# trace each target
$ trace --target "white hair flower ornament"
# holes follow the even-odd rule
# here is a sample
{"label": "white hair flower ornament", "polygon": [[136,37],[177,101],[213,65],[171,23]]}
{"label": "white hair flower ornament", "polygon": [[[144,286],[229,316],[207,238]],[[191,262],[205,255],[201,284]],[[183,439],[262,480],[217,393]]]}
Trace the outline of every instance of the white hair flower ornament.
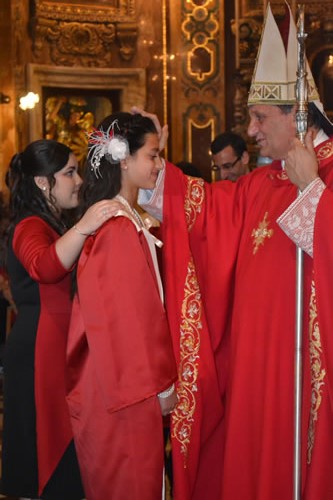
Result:
{"label": "white hair flower ornament", "polygon": [[129,154],[129,147],[128,142],[125,138],[118,134],[115,134],[115,126],[119,128],[117,119],[112,123],[106,131],[96,129],[88,135],[89,146],[88,151],[88,158],[91,164],[91,168],[97,177],[101,176],[100,169],[99,171],[101,158],[105,156],[107,161],[112,164],[116,164],[125,159]]}

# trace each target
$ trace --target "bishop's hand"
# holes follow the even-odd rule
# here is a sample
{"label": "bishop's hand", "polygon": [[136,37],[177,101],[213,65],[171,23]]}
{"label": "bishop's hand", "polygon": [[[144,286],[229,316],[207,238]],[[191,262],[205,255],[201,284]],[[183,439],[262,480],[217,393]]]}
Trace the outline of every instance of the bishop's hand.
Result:
{"label": "bishop's hand", "polygon": [[168,126],[167,124],[162,127],[158,118],[156,114],[150,113],[149,113],[138,107],[135,106],[131,108],[131,113],[134,114],[140,114],[143,116],[150,118],[153,122],[156,128],[159,138],[159,152],[163,151],[167,143],[168,137],[169,135]]}
{"label": "bishop's hand", "polygon": [[291,147],[285,159],[285,169],[288,176],[292,183],[294,184],[302,191],[314,180],[319,177],[318,170],[318,163],[313,145],[313,131],[310,129],[306,134],[304,146],[297,138],[292,139]]}

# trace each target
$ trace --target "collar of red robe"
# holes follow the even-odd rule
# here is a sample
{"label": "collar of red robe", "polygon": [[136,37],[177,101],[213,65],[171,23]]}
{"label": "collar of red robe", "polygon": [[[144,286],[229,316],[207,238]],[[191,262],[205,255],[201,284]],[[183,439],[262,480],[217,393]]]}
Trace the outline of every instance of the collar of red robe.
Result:
{"label": "collar of red robe", "polygon": [[[333,138],[330,138],[322,143],[315,148],[319,164],[319,169],[321,172],[321,177],[324,176],[325,178],[324,170],[329,164],[332,169],[331,164],[333,157]],[[292,184],[283,168],[280,160],[274,160],[270,165],[267,171],[267,175],[275,187],[276,186],[284,186]]]}

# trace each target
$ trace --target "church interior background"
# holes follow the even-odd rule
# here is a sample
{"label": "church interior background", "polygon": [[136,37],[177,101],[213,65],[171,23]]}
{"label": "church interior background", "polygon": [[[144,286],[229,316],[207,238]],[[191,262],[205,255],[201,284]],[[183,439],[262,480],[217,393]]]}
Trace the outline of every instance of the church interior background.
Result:
{"label": "church interior background", "polygon": [[[184,161],[193,162],[206,180],[214,180],[214,174],[211,170],[210,143],[217,134],[226,130],[233,130],[246,138],[247,119],[247,96],[263,24],[263,14],[267,6],[267,0],[0,0],[0,192],[5,193],[5,174],[11,157],[33,140],[44,137],[59,140],[71,146],[83,165],[87,142],[86,133],[111,111],[128,110],[135,105],[157,114],[161,122],[169,124],[170,135],[165,155],[174,162]],[[307,56],[327,114],[333,119],[333,0],[303,0],[305,11],[305,23]],[[284,12],[284,0],[271,0],[273,14],[282,19]],[[252,166],[256,166],[256,147],[248,140]],[[21,98],[28,95],[39,98],[30,109]],[[295,0],[289,0],[292,11],[296,17],[297,5]]]}
{"label": "church interior background", "polygon": [[[85,160],[86,132],[112,110],[128,110],[135,104],[157,114],[162,123],[169,123],[170,135],[166,154],[174,163],[182,160],[193,162],[208,181],[212,176],[209,149],[211,141],[216,134],[231,129],[246,137],[247,115],[247,95],[263,23],[263,13],[267,5],[265,0],[1,0],[0,11],[0,190],[4,190],[4,178],[8,163],[14,153],[21,150],[32,140],[42,137],[54,138],[71,145],[81,161]],[[333,99],[331,89],[333,77],[333,1],[304,1],[307,38],[307,55],[326,110],[332,117],[333,111]],[[29,92],[38,94],[39,100],[32,109],[21,109],[19,100]],[[283,17],[285,2],[272,0],[271,5],[274,15]],[[290,0],[291,9],[296,16],[297,5],[295,0]],[[250,144],[253,166],[255,163],[255,146]]]}

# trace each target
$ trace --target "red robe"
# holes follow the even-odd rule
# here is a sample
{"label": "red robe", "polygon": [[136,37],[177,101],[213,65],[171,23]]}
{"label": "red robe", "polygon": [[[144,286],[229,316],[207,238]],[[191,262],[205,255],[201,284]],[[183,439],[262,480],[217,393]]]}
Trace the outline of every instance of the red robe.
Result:
{"label": "red robe", "polygon": [[26,218],[17,225],[13,242],[13,247],[18,258],[29,274],[32,279],[38,283],[40,300],[40,314],[35,349],[35,395],[39,493],[41,493],[57,466],[70,442],[73,438],[66,400],[65,367],[67,334],[72,304],[71,299],[71,279],[69,271],[63,267],[55,251],[55,243],[59,236],[47,223],[37,216],[32,216]]}
{"label": "red robe", "polygon": [[[297,196],[296,187],[291,183],[276,161],[271,166],[259,168],[232,185],[228,181],[204,186],[200,180],[184,177],[178,169],[167,166],[164,196],[164,238],[166,258],[166,302],[170,313],[173,338],[182,346],[179,324],[183,298],[186,294],[186,283],[179,271],[180,261],[187,259],[180,252],[174,253],[178,244],[187,247],[193,256],[214,353],[221,396],[225,403],[224,431],[225,439],[214,444],[224,450],[223,469],[219,484],[213,476],[217,470],[216,446],[207,455],[212,408],[218,404],[212,383],[207,392],[204,383],[196,395],[197,406],[192,413],[192,434],[187,447],[199,441],[201,446],[197,450],[197,476],[182,468],[193,489],[192,497],[178,495],[177,476],[181,477],[181,471],[176,471],[176,499],[203,498],[230,500],[271,500],[292,499],[293,489],[293,427],[295,298],[295,246],[276,224],[276,220]],[[330,300],[333,278],[331,225],[333,205],[333,142],[328,141],[317,148],[317,155],[320,162],[320,175],[328,187],[320,200],[315,225],[313,259],[304,255],[304,349],[302,473],[304,500],[333,499],[333,405],[333,348],[331,331],[333,326]],[[199,363],[197,379],[207,380],[205,370]],[[211,356],[208,347],[198,359],[205,366],[204,356]],[[172,420],[177,426],[177,413]],[[208,407],[201,404],[201,399],[207,402]]]}
{"label": "red robe", "polygon": [[165,311],[159,294],[156,276],[150,252],[144,236],[127,217],[116,217],[105,224],[96,234],[87,239],[79,261],[77,275],[78,293],[75,299],[69,336],[68,353],[68,399],[76,447],[86,494],[88,500],[123,499],[160,500],[162,492],[163,460],[163,422],[157,394],[170,386],[176,380],[176,369]]}

